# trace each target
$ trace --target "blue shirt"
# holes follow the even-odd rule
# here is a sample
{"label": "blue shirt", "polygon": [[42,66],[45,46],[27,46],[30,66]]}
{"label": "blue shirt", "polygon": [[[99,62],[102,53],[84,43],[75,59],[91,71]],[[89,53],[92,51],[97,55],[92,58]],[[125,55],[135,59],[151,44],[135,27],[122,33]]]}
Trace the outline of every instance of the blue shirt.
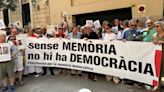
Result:
{"label": "blue shirt", "polygon": [[137,38],[142,35],[140,31],[136,29],[130,29],[126,31],[123,36],[123,39],[126,39],[128,41],[140,41],[142,39]]}

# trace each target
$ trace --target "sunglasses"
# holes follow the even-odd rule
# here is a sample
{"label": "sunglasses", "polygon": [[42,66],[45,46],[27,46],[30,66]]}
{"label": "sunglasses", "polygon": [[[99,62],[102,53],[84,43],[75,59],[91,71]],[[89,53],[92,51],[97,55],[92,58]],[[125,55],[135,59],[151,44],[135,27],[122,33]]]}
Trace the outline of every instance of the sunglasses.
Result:
{"label": "sunglasses", "polygon": [[138,25],[130,25],[136,27]]}
{"label": "sunglasses", "polygon": [[12,40],[17,40],[15,39],[9,39]]}
{"label": "sunglasses", "polygon": [[160,26],[156,25],[158,26],[153,26],[157,28]]}
{"label": "sunglasses", "polygon": [[104,29],[108,29],[110,28],[106,28]]}

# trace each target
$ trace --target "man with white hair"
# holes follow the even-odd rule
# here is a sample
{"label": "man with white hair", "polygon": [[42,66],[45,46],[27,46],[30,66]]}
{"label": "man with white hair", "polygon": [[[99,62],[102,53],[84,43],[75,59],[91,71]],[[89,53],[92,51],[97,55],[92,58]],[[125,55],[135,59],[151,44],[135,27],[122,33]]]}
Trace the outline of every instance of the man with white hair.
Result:
{"label": "man with white hair", "polygon": [[7,43],[9,44],[10,48],[11,56],[11,60],[9,61],[4,61],[0,62],[0,78],[2,81],[3,87],[2,92],[8,92],[9,87],[8,89],[7,84],[7,75],[9,78],[11,87],[10,88],[10,92],[15,92],[14,81],[15,81],[14,74],[14,62],[12,60],[14,57],[16,53],[15,50],[15,48],[12,42],[6,42],[6,35],[0,31],[0,44]]}
{"label": "man with white hair", "polygon": [[147,28],[143,30],[143,41],[146,42],[152,42],[153,38],[153,36],[156,32],[156,31],[154,27],[154,22],[152,20],[148,20],[146,21],[147,27]]}
{"label": "man with white hair", "polygon": [[[86,39],[84,40],[91,39],[99,39],[98,35],[93,31],[91,26],[86,24],[84,27],[85,27],[84,32],[86,33],[82,35],[81,38],[82,39]],[[97,74],[93,73],[89,72],[91,73],[88,73],[88,78],[94,81],[98,80],[97,79]]]}

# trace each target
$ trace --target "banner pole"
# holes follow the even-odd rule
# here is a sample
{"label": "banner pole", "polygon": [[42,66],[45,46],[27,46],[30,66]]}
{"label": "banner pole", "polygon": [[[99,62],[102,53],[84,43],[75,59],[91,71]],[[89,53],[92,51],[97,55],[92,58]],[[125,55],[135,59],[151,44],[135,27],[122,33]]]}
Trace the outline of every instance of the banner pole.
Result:
{"label": "banner pole", "polygon": [[163,71],[164,67],[161,66],[164,64],[164,57],[163,59],[164,55],[164,52],[163,54],[164,50],[163,48],[164,44],[162,44],[162,58],[160,68],[160,74],[159,79],[158,88],[157,92],[161,92],[161,87],[162,83],[161,85],[162,80],[161,82],[162,75],[164,71],[164,69]]}

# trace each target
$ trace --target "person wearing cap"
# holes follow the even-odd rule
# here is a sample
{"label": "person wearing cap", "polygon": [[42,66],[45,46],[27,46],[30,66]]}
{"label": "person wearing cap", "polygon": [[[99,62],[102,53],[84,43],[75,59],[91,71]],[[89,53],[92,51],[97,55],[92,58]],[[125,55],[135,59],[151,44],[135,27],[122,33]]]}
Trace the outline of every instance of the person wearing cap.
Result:
{"label": "person wearing cap", "polygon": [[[2,81],[3,87],[1,92],[7,92],[10,88],[10,92],[15,92],[14,81],[15,83],[15,77],[14,68],[14,64],[13,60],[15,57],[16,52],[17,54],[16,49],[16,47],[14,46],[12,42],[9,41],[8,43],[6,40],[6,35],[0,31],[0,44],[7,43],[9,44],[10,48],[11,56],[11,60],[10,61],[6,61],[0,62],[0,78]],[[10,82],[10,86],[12,87],[8,88],[7,77],[9,77]]]}
{"label": "person wearing cap", "polygon": [[[99,39],[98,35],[94,32],[93,31],[91,26],[87,24],[83,27],[85,27],[84,32],[87,34],[83,34],[81,37],[81,39],[86,39],[84,40],[91,39]],[[97,74],[89,72],[88,73],[88,78],[94,81],[98,80],[97,79]]]}

